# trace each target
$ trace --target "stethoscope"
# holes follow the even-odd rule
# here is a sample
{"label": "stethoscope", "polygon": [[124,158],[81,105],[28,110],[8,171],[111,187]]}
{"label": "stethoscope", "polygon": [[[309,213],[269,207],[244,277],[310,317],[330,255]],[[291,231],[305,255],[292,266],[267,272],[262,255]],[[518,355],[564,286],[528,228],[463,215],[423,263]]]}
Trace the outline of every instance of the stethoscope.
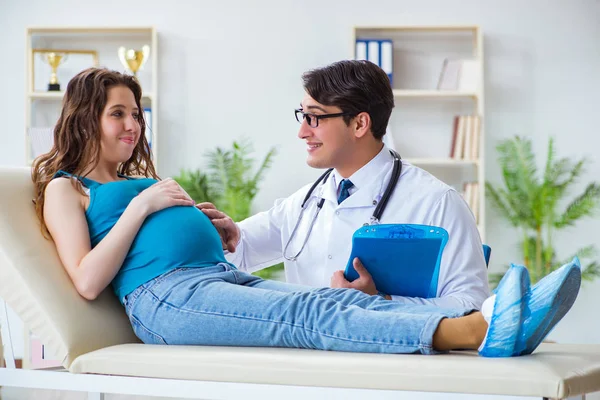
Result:
{"label": "stethoscope", "polygon": [[[317,208],[310,225],[308,232],[300,249],[297,254],[291,257],[286,255],[288,248],[296,233],[302,219],[303,214],[306,208],[306,205],[316,187],[321,183],[325,183],[333,170],[331,167],[315,181],[307,193],[301,205],[301,211],[297,221],[283,252],[284,259],[291,261],[296,261],[299,256],[302,252],[309,238],[318,215],[324,203],[325,199],[321,197],[317,205]],[[392,173],[390,180],[379,203],[373,213],[369,222],[363,225],[369,225],[378,224],[387,204],[388,200],[396,186],[402,171],[402,166],[401,157],[396,151],[389,149],[390,153],[394,159]]]}

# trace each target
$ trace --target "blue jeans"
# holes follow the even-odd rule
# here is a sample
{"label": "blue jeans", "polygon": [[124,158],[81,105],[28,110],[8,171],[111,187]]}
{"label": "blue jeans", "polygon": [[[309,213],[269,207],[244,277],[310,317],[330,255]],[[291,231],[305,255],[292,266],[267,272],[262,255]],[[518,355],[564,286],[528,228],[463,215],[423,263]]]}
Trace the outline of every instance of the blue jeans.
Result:
{"label": "blue jeans", "polygon": [[460,317],[473,310],[448,310],[430,306],[401,304],[351,289],[314,288],[267,280],[236,270],[225,264],[205,268],[177,268],[144,284],[125,297],[124,304],[135,333],[144,343],[178,345],[248,346],[305,348],[354,352],[389,353],[412,353],[433,354],[437,352],[432,348],[433,336],[440,321],[446,317]]}

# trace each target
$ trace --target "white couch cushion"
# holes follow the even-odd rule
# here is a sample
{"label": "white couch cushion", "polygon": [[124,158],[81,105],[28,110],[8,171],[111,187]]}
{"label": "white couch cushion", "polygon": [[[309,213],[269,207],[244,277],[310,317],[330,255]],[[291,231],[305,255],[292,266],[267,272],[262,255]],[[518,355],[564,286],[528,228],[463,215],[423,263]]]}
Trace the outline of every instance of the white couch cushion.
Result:
{"label": "white couch cushion", "polygon": [[455,352],[451,354],[434,356],[410,355],[364,354],[292,349],[146,345],[133,344],[115,346],[95,351],[78,357],[71,366],[72,372],[227,382],[235,382],[308,386],[447,392],[564,398],[578,394],[600,390],[600,345],[565,345],[544,343],[532,356],[498,359],[480,357],[474,352]]}

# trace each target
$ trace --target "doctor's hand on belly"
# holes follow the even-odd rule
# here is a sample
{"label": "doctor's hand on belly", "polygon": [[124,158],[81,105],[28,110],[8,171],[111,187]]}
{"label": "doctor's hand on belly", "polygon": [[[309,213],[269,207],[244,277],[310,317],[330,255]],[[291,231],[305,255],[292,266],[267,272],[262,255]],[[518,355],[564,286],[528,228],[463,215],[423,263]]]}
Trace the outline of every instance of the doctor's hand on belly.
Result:
{"label": "doctor's hand on belly", "polygon": [[226,214],[218,210],[212,203],[204,202],[196,205],[196,207],[208,217],[219,233],[220,234],[223,246],[223,250],[227,250],[232,253],[235,252],[237,244],[240,239],[240,233],[239,229],[233,220]]}
{"label": "doctor's hand on belly", "polygon": [[357,256],[353,261],[353,266],[359,276],[356,280],[349,282],[344,275],[344,271],[340,270],[336,271],[331,278],[330,285],[333,288],[351,288],[359,290],[367,294],[374,295],[379,293],[370,274],[363,265]]}

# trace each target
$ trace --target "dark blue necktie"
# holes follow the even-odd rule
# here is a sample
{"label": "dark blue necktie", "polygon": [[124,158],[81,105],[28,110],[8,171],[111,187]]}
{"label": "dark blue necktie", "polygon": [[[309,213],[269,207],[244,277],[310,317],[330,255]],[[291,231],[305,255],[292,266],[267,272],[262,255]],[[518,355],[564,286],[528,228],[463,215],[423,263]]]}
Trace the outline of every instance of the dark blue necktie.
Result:
{"label": "dark blue necktie", "polygon": [[344,200],[350,196],[349,189],[353,187],[354,185],[351,181],[347,179],[343,179],[340,183],[340,192],[338,198],[338,204],[339,204],[344,201]]}

